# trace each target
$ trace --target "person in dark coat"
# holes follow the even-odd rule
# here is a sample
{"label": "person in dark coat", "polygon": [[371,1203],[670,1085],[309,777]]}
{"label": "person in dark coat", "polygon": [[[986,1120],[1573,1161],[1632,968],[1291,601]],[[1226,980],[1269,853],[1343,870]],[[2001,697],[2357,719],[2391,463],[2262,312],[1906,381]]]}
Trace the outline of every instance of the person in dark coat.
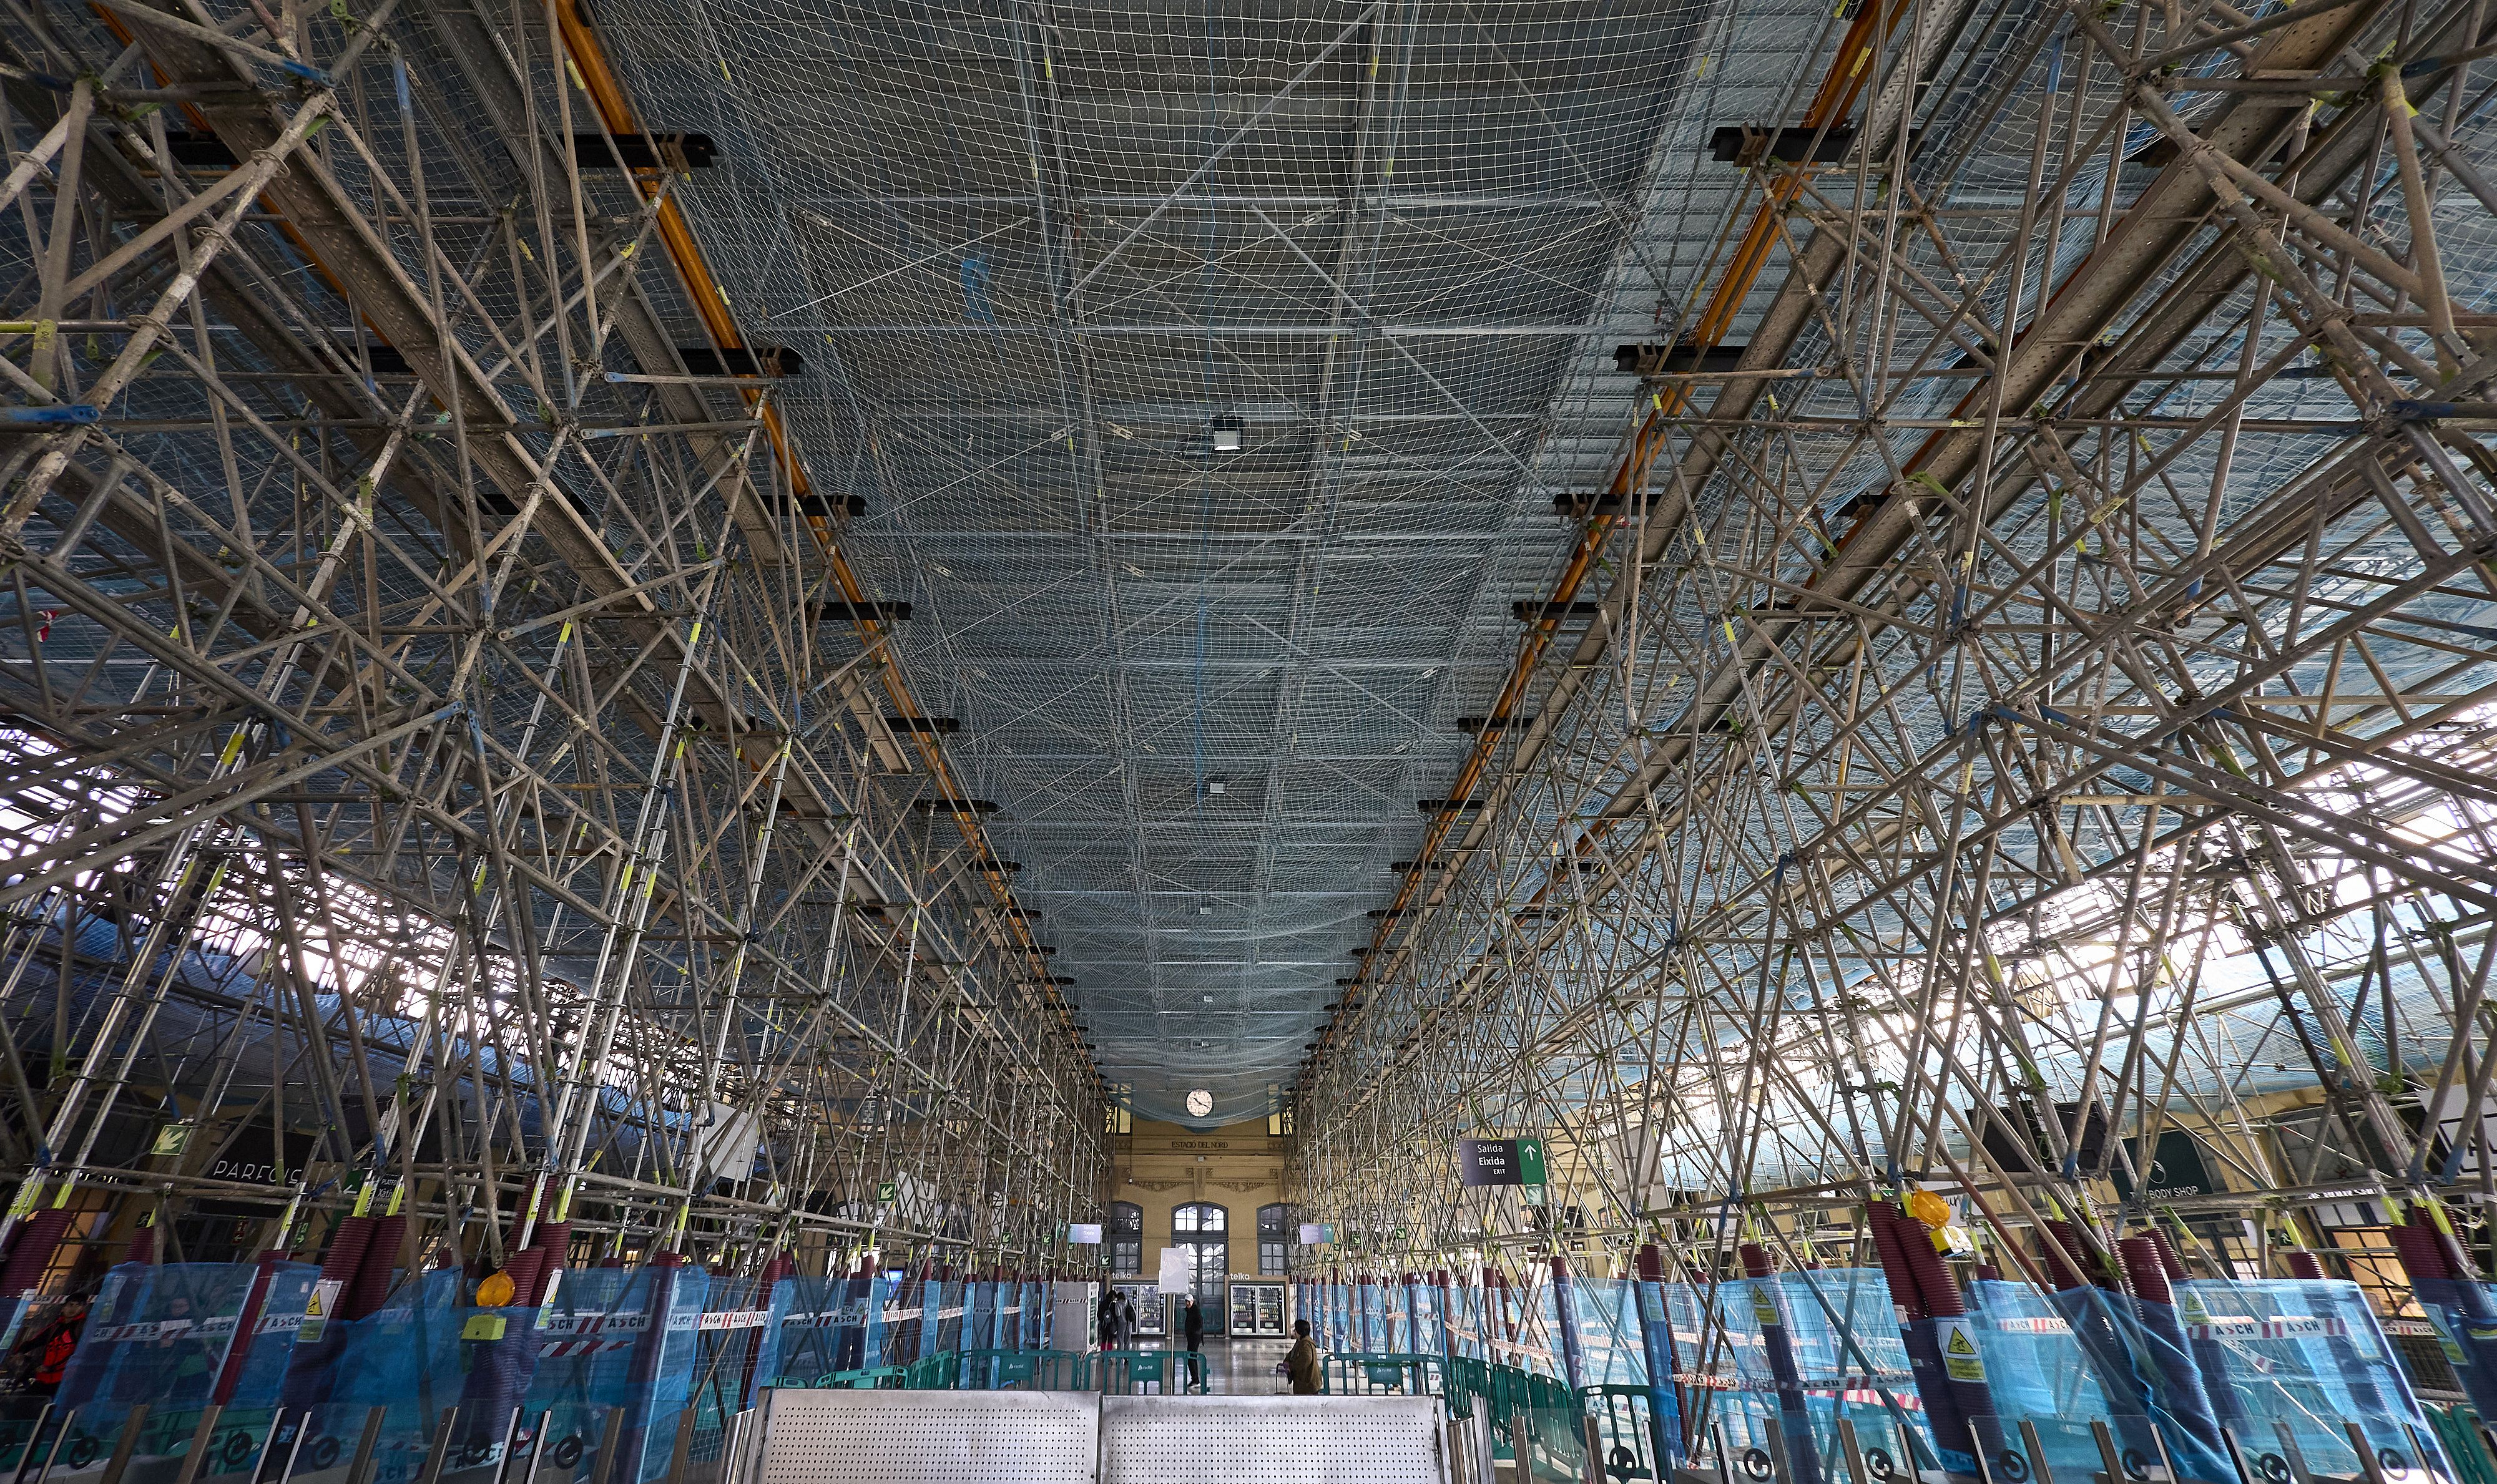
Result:
{"label": "person in dark coat", "polygon": [[1184,1324],[1185,1348],[1190,1351],[1201,1351],[1204,1330],[1204,1315],[1195,1296],[1190,1296],[1185,1307]]}
{"label": "person in dark coat", "polygon": [[1138,1329],[1138,1317],[1132,1295],[1126,1295],[1122,1298],[1122,1331],[1132,1340]]}
{"label": "person in dark coat", "polygon": [[1285,1359],[1285,1369],[1291,1394],[1297,1396],[1313,1396],[1323,1394],[1322,1364],[1312,1340],[1310,1322],[1303,1319],[1294,1321],[1295,1341]]}
{"label": "person in dark coat", "polygon": [[1098,1305],[1097,1317],[1098,1341],[1100,1347],[1105,1350],[1118,1348],[1120,1337],[1120,1298],[1115,1290],[1105,1285],[1103,1295]]}

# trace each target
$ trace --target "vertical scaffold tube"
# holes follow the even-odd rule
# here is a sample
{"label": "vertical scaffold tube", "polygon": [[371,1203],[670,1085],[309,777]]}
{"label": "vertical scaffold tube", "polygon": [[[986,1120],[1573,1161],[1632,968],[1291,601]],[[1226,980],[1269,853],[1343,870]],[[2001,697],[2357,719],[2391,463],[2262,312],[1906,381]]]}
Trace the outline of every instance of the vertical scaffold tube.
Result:
{"label": "vertical scaffold tube", "polygon": [[1654,1243],[1643,1244],[1637,1252],[1637,1310],[1649,1385],[1649,1425],[1656,1457],[1663,1469],[1682,1466],[1686,1456],[1677,1374],[1679,1371],[1671,1328],[1671,1317],[1664,1301],[1661,1254]]}
{"label": "vertical scaffold tube", "polygon": [[1806,1397],[1783,1299],[1772,1279],[1772,1269],[1767,1253],[1758,1244],[1743,1243],[1738,1249],[1750,1285],[1754,1310],[1776,1389],[1789,1465],[1796,1484],[1819,1484],[1821,1477],[1819,1448]]}
{"label": "vertical scaffold tube", "polygon": [[2120,1239],[2117,1252],[2136,1294],[2136,1307],[2144,1330],[2159,1342],[2152,1356],[2164,1378],[2168,1411],[2180,1428],[2216,1450],[2224,1450],[2219,1424],[2201,1369],[2181,1325],[2167,1273],[2155,1242],[2144,1235]]}
{"label": "vertical scaffold tube", "polygon": [[1876,1200],[1867,1205],[1866,1216],[1888,1284],[1911,1372],[1945,1471],[1970,1472],[1975,1467],[1977,1444],[1948,1378],[1936,1331],[1910,1256],[1912,1244],[1931,1244],[1921,1223],[1904,1216],[1889,1200]]}

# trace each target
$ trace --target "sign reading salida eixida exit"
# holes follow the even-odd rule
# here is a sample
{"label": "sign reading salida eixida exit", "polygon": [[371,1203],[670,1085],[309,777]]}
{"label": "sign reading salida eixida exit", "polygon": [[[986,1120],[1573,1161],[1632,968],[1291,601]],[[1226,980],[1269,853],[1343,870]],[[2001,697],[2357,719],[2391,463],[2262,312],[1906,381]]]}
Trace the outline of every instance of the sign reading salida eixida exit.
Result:
{"label": "sign reading salida eixida exit", "polygon": [[1460,1140],[1460,1178],[1465,1186],[1518,1185],[1540,1186],[1547,1183],[1542,1145],[1536,1138],[1493,1140]]}

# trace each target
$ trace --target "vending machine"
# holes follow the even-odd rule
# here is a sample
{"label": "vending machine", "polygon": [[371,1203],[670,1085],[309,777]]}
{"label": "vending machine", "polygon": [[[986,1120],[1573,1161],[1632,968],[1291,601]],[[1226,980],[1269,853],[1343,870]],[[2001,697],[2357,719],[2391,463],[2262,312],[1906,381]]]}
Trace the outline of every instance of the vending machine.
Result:
{"label": "vending machine", "polygon": [[1287,1333],[1285,1295],[1286,1284],[1280,1280],[1232,1279],[1228,1286],[1228,1334],[1240,1338],[1283,1338]]}

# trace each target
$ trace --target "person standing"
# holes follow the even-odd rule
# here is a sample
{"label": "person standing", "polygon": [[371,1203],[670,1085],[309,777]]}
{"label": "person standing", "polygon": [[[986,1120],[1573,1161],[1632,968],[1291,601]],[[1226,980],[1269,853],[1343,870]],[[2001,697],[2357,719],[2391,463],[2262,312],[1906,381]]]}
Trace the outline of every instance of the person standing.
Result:
{"label": "person standing", "polygon": [[1122,1296],[1122,1317],[1121,1321],[1122,1332],[1128,1338],[1131,1344],[1138,1330],[1138,1317],[1132,1294]]}
{"label": "person standing", "polygon": [[1312,1340],[1310,1322],[1302,1318],[1294,1322],[1295,1341],[1285,1359],[1285,1369],[1291,1394],[1295,1396],[1313,1396],[1323,1394],[1323,1384],[1321,1363]]}
{"label": "person standing", "polygon": [[1185,1306],[1183,1317],[1183,1333],[1187,1359],[1182,1361],[1185,1389],[1201,1392],[1206,1389],[1206,1364],[1201,1352],[1204,1328],[1203,1311],[1195,1296],[1190,1294]]}
{"label": "person standing", "polygon": [[1120,1300],[1116,1290],[1105,1284],[1097,1312],[1097,1327],[1099,1347],[1105,1350],[1118,1349],[1120,1337]]}
{"label": "person standing", "polygon": [[86,1314],[86,1304],[82,1298],[73,1298],[66,1303],[57,1316],[35,1335],[28,1344],[35,1356],[31,1389],[38,1395],[49,1397],[57,1392],[68,1365],[76,1350]]}

